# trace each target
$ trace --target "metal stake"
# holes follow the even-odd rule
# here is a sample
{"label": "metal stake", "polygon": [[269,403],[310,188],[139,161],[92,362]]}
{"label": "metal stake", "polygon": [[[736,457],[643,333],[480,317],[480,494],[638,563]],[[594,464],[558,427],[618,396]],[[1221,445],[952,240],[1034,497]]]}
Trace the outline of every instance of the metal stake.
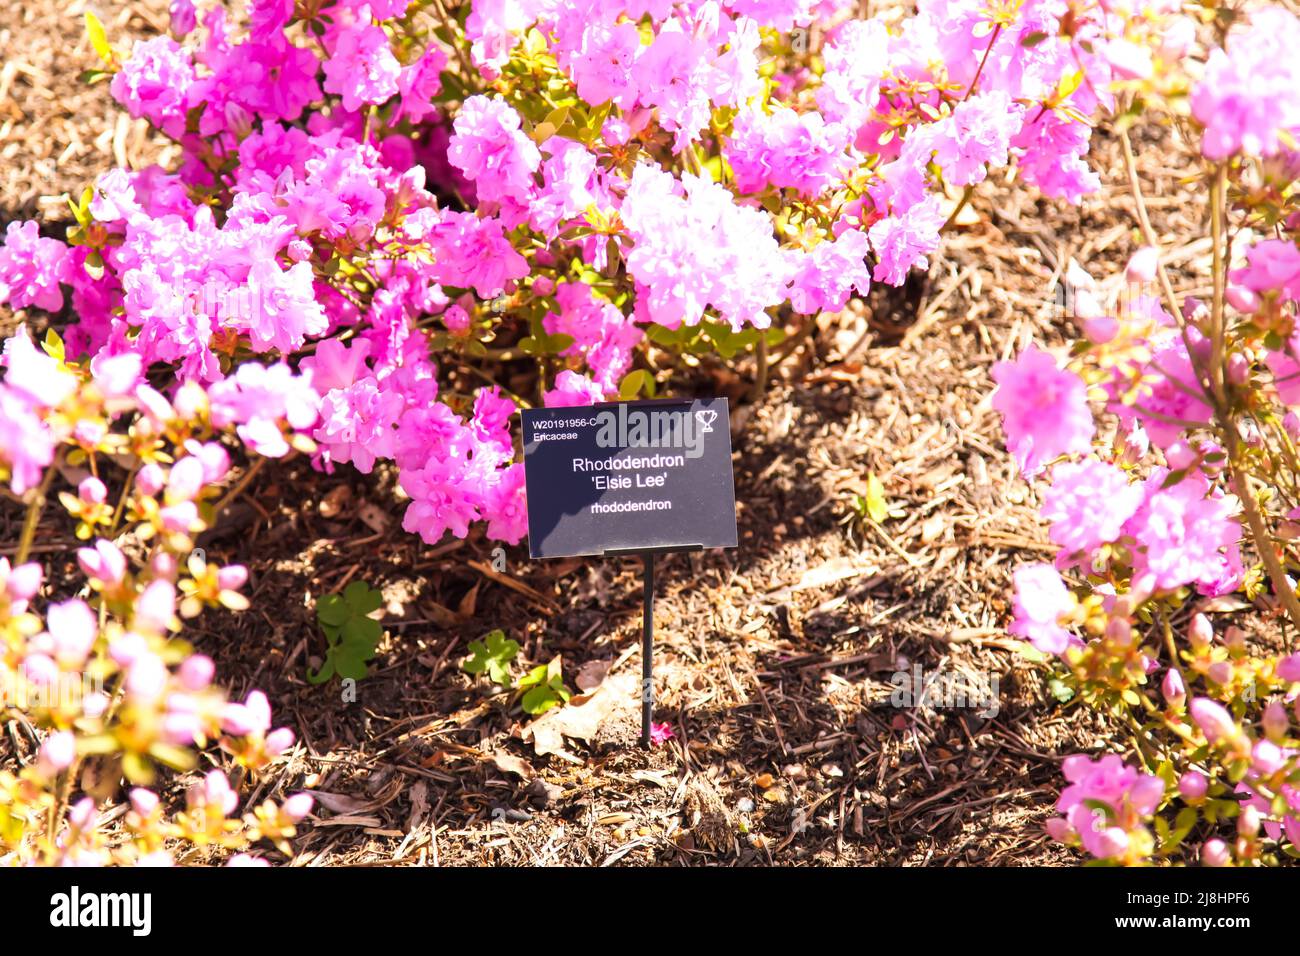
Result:
{"label": "metal stake", "polygon": [[649,749],[651,745],[651,734],[653,703],[654,699],[652,671],[654,578],[655,555],[653,551],[642,552],[644,585],[643,596],[643,626],[641,655],[642,659],[642,722],[641,745],[643,749]]}

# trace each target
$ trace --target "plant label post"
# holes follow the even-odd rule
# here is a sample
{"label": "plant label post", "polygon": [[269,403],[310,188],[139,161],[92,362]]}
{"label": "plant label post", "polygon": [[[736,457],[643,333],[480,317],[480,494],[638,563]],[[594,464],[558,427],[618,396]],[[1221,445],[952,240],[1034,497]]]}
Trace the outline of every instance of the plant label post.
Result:
{"label": "plant label post", "polygon": [[670,399],[607,403],[590,406],[523,410],[522,414],[530,557],[535,558],[641,555],[644,573],[642,655],[642,747],[649,747],[653,704],[652,657],[655,558],[658,554],[737,546],[737,532],[727,399],[713,398],[692,400]]}

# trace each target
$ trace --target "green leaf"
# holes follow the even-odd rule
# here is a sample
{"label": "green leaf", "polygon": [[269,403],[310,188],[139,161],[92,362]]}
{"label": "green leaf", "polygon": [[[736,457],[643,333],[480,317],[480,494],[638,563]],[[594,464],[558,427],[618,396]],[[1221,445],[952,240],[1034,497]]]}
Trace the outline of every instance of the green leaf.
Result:
{"label": "green leaf", "polygon": [[336,669],[340,677],[358,680],[364,679],[368,672],[366,661],[369,656],[360,648],[343,645],[337,649],[334,656]]}
{"label": "green leaf", "polygon": [[467,673],[474,675],[486,673],[492,682],[506,687],[510,686],[511,680],[508,664],[518,655],[520,644],[507,638],[502,630],[498,629],[491,632],[482,640],[471,641],[468,647],[472,655],[462,663],[462,669]]}
{"label": "green leaf", "polygon": [[1059,703],[1066,703],[1072,699],[1075,693],[1073,689],[1060,679],[1055,677],[1048,680],[1048,690]]}
{"label": "green leaf", "polygon": [[650,374],[646,369],[636,369],[626,375],[619,386],[619,400],[628,401],[635,399],[652,381]]}
{"label": "green leaf", "polygon": [[534,715],[542,713],[559,703],[567,702],[572,696],[569,690],[564,686],[562,678],[562,659],[558,655],[548,663],[534,668],[519,682],[518,689],[524,691],[520,703],[525,712]]}
{"label": "green leaf", "polygon": [[84,15],[87,32],[93,49],[106,64],[112,65],[115,60],[114,52],[108,40],[104,27],[96,15],[87,10]]}
{"label": "green leaf", "polygon": [[313,674],[309,667],[307,671],[307,680],[314,685],[319,685],[329,680],[335,673],[334,655],[332,649],[327,655],[319,671]]}
{"label": "green leaf", "polygon": [[337,627],[342,625],[350,615],[350,610],[342,598],[336,594],[330,594],[322,597],[317,603],[317,617],[319,622]]}
{"label": "green leaf", "polygon": [[317,684],[323,683],[335,674],[345,678],[362,679],[367,673],[366,662],[373,658],[383,633],[382,623],[368,616],[382,605],[382,594],[363,581],[356,581],[349,584],[341,594],[326,594],[317,601],[317,621],[329,644],[325,659],[319,671],[314,673],[308,668],[307,677],[310,683]]}
{"label": "green leaf", "polygon": [[382,629],[379,622],[369,618],[361,617],[351,617],[342,627],[341,632],[342,642],[340,646],[346,648],[354,648],[358,650],[368,649],[372,652],[377,645],[382,635]]}
{"label": "green leaf", "polygon": [[883,484],[874,473],[869,473],[867,481],[867,492],[865,496],[865,507],[867,515],[878,524],[883,522],[889,516],[889,509],[885,496]]}
{"label": "green leaf", "polygon": [[382,593],[370,587],[366,582],[358,580],[349,584],[343,593],[343,599],[357,614],[366,615],[378,609],[382,603]]}

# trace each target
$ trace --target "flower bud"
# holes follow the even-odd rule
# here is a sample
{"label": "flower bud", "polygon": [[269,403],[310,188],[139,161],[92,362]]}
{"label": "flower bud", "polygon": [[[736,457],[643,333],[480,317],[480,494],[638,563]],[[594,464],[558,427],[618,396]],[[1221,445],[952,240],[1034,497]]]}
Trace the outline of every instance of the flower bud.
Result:
{"label": "flower bud", "polygon": [[182,684],[187,690],[194,691],[202,690],[210,684],[215,672],[215,667],[212,660],[205,655],[195,654],[183,661],[178,670],[178,676]]}
{"label": "flower bud", "polygon": [[171,31],[177,38],[181,38],[193,31],[196,25],[196,14],[193,0],[172,0],[169,7],[170,23]]}
{"label": "flower bud", "polygon": [[1186,690],[1184,682],[1179,671],[1171,667],[1167,671],[1162,684],[1162,692],[1169,707],[1174,710],[1181,710],[1186,700]]}
{"label": "flower bud", "polygon": [[1198,613],[1192,617],[1188,632],[1188,639],[1194,648],[1203,649],[1209,646],[1213,639],[1213,628],[1205,614]]}
{"label": "flower bud", "polygon": [[1300,440],[1300,415],[1293,411],[1288,411],[1283,419],[1283,424],[1284,428],[1293,440]]}
{"label": "flower bud", "polygon": [[1226,371],[1229,383],[1237,386],[1244,385],[1249,379],[1251,367],[1249,359],[1239,353],[1233,353],[1228,358]]}
{"label": "flower bud", "polygon": [[1181,775],[1178,782],[1178,788],[1181,795],[1189,801],[1198,801],[1206,796],[1208,789],[1208,779],[1200,772],[1189,770]]}
{"label": "flower bud", "polygon": [[1262,718],[1262,726],[1267,737],[1275,742],[1284,739],[1289,729],[1289,720],[1284,705],[1278,701],[1272,701],[1265,708]]}
{"label": "flower bud", "polygon": [[53,777],[70,767],[75,760],[77,747],[75,735],[70,731],[61,731],[49,735],[41,746],[37,759],[37,770],[47,778]]}
{"label": "flower bud", "polygon": [[1226,299],[1233,308],[1244,314],[1251,314],[1257,311],[1260,305],[1260,297],[1253,291],[1245,287],[1231,284],[1226,291]]}
{"label": "flower bud", "polygon": [[1252,767],[1257,773],[1267,776],[1272,774],[1285,764],[1285,757],[1278,745],[1271,741],[1263,740],[1257,742],[1252,749]]}
{"label": "flower bud", "polygon": [[1236,736],[1239,732],[1235,722],[1230,713],[1220,704],[1207,698],[1201,697],[1193,700],[1190,706],[1190,714],[1209,742],[1213,743],[1219,740]]}
{"label": "flower bud", "polygon": [[159,797],[151,791],[144,788],[133,788],[129,795],[130,804],[134,812],[143,817],[149,817],[159,805],[160,801]]}
{"label": "flower bud", "polygon": [[293,731],[288,728],[278,728],[267,735],[265,742],[265,750],[273,756],[278,756],[292,747],[296,738]]}
{"label": "flower bud", "polygon": [[84,479],[78,484],[78,499],[85,504],[102,504],[106,501],[108,492],[106,486],[99,479],[92,476]]}
{"label": "flower bud", "polygon": [[1233,672],[1233,667],[1228,661],[1218,661],[1211,665],[1207,671],[1207,677],[1214,682],[1223,685],[1227,685],[1232,680]]}
{"label": "flower bud", "polygon": [[1211,867],[1224,867],[1230,865],[1230,856],[1227,846],[1221,839],[1210,839],[1203,844],[1201,850],[1201,860],[1203,865]]}
{"label": "flower bud", "polygon": [[1276,669],[1277,676],[1281,679],[1288,682],[1300,682],[1300,653],[1295,653],[1281,659],[1277,662]]}
{"label": "flower bud", "polygon": [[1250,803],[1243,805],[1238,818],[1237,829],[1239,836],[1250,838],[1258,834],[1262,821],[1260,812],[1254,805]]}
{"label": "flower bud", "polygon": [[305,818],[312,808],[315,801],[310,794],[298,793],[287,798],[282,805],[281,808],[285,815],[295,822]]}
{"label": "flower bud", "polygon": [[156,495],[162,488],[166,481],[166,476],[162,468],[156,463],[151,462],[141,467],[136,476],[135,482],[136,488],[140,493],[150,497]]}

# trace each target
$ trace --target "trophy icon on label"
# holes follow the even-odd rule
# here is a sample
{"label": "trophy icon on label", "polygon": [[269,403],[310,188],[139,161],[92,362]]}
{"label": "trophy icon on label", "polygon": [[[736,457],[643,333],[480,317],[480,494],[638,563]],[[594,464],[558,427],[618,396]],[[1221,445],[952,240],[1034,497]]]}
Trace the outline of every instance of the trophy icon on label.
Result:
{"label": "trophy icon on label", "polygon": [[717,416],[716,410],[708,409],[710,410],[699,410],[694,413],[696,419],[700,426],[701,433],[711,433],[713,430],[712,423],[716,420]]}

